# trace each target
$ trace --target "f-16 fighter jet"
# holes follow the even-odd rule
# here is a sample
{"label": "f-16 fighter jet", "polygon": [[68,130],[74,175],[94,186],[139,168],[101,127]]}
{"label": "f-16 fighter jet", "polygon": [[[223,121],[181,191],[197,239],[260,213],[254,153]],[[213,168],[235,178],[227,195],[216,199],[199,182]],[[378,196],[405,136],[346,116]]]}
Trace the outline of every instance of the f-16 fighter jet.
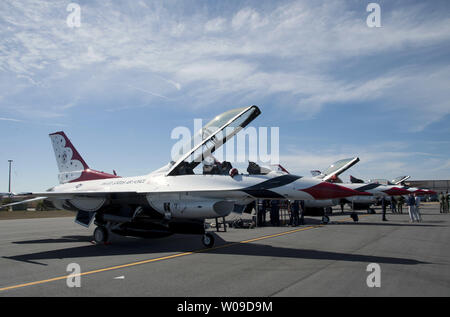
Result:
{"label": "f-16 fighter jet", "polygon": [[[332,164],[325,172],[316,171],[311,171],[313,177],[322,179],[330,182],[337,183],[342,186],[356,190],[371,193],[371,196],[358,196],[329,200],[315,200],[305,202],[306,211],[313,212],[325,208],[329,208],[340,203],[346,203],[350,204],[353,210],[361,210],[365,209],[369,210],[371,206],[377,202],[382,197],[402,195],[409,194],[401,184],[404,181],[410,177],[408,176],[404,176],[398,177],[391,181],[370,181],[367,183],[350,175],[351,184],[344,183],[339,179],[339,175],[360,161],[358,157],[343,159]],[[325,223],[328,220],[326,216],[324,218]]]}
{"label": "f-16 fighter jet", "polygon": [[[405,181],[409,179],[411,177],[409,176],[399,176],[390,181],[385,179],[375,179],[369,180],[369,183],[379,184],[386,185],[397,185],[397,187],[404,189],[408,191],[409,192],[404,195],[408,194],[427,195],[433,195],[437,194],[436,192],[428,189],[423,189],[415,187],[410,187],[405,185]],[[364,181],[356,178],[352,176],[350,176],[350,181],[353,183],[364,183]]]}
{"label": "f-16 fighter jet", "polygon": [[106,242],[111,233],[127,236],[148,237],[163,236],[175,233],[201,234],[203,244],[210,248],[214,243],[214,235],[205,231],[204,220],[226,216],[234,210],[235,205],[246,205],[257,199],[284,199],[301,200],[330,199],[369,194],[326,182],[321,179],[308,178],[276,171],[268,171],[257,174],[241,174],[228,163],[224,162],[213,172],[195,174],[194,169],[226,142],[257,117],[261,112],[257,106],[233,109],[220,114],[202,128],[200,141],[179,153],[179,157],[162,167],[149,174],[135,177],[121,177],[91,169],[62,131],[50,134],[59,170],[59,180],[60,184],[43,192],[34,192],[20,195],[34,200],[45,200],[51,202],[55,207],[76,212],[76,222],[88,227],[93,221],[97,226],[94,232],[94,240],[98,243]]}
{"label": "f-16 fighter jet", "polygon": [[369,209],[377,200],[383,196],[400,196],[407,195],[411,193],[426,194],[424,193],[430,194],[434,193],[433,191],[423,190],[416,188],[409,188],[403,185],[404,181],[410,178],[410,176],[399,176],[390,181],[383,179],[377,179],[369,180],[367,183],[362,180],[350,175],[350,180],[353,185],[345,186],[357,190],[364,190],[372,193],[373,197],[348,197],[343,200],[352,205],[355,210]]}

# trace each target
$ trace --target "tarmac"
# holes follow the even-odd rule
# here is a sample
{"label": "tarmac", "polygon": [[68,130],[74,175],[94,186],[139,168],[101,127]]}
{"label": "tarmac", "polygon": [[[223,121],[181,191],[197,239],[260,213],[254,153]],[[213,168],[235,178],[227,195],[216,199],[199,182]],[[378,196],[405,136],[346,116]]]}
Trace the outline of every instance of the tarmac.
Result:
{"label": "tarmac", "polygon": [[[388,222],[381,222],[380,209],[373,215],[360,213],[358,224],[336,210],[329,224],[321,226],[319,217],[306,217],[306,225],[295,227],[264,227],[252,229],[230,229],[216,234],[215,248],[205,250],[198,235],[178,235],[150,240],[114,236],[110,245],[95,245],[91,242],[94,225],[87,229],[75,224],[72,218],[0,220],[0,296],[178,296],[251,297],[284,296],[288,297],[323,296],[450,296],[450,214],[439,214],[439,204],[422,204],[423,223],[410,223],[408,214],[387,214]],[[70,263],[77,263],[81,270],[80,287],[68,287],[68,277],[73,271],[67,270]],[[379,287],[369,287],[367,280],[372,280],[372,263],[380,265]]]}

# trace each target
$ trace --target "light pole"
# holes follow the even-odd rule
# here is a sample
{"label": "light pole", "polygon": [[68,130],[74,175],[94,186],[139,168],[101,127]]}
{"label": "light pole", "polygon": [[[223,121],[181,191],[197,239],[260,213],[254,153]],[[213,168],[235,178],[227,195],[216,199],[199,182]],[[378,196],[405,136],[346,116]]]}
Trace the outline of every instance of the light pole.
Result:
{"label": "light pole", "polygon": [[11,193],[11,162],[12,164],[13,160],[8,160],[9,164],[9,182],[8,193]]}

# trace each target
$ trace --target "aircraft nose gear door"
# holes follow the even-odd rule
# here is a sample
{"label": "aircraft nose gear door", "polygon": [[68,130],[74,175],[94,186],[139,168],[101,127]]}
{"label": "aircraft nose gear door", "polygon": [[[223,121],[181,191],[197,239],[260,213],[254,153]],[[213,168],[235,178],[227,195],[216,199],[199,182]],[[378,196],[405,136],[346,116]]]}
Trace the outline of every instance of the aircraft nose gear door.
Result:
{"label": "aircraft nose gear door", "polygon": [[75,222],[85,227],[89,227],[96,213],[92,211],[87,211],[79,210],[77,213],[75,220]]}

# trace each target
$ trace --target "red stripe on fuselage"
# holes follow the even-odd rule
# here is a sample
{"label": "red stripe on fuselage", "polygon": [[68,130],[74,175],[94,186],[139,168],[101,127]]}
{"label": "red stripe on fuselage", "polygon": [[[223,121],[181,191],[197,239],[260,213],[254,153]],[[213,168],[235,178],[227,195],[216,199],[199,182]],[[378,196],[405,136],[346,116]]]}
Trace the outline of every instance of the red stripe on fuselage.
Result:
{"label": "red stripe on fuselage", "polygon": [[311,195],[316,199],[328,199],[341,198],[355,196],[371,196],[372,194],[366,192],[362,192],[334,184],[326,182],[321,183],[306,189],[300,189],[303,191]]}
{"label": "red stripe on fuselage", "polygon": [[399,196],[404,195],[408,195],[411,193],[407,190],[402,188],[394,187],[393,188],[383,191],[385,193],[391,196]]}

